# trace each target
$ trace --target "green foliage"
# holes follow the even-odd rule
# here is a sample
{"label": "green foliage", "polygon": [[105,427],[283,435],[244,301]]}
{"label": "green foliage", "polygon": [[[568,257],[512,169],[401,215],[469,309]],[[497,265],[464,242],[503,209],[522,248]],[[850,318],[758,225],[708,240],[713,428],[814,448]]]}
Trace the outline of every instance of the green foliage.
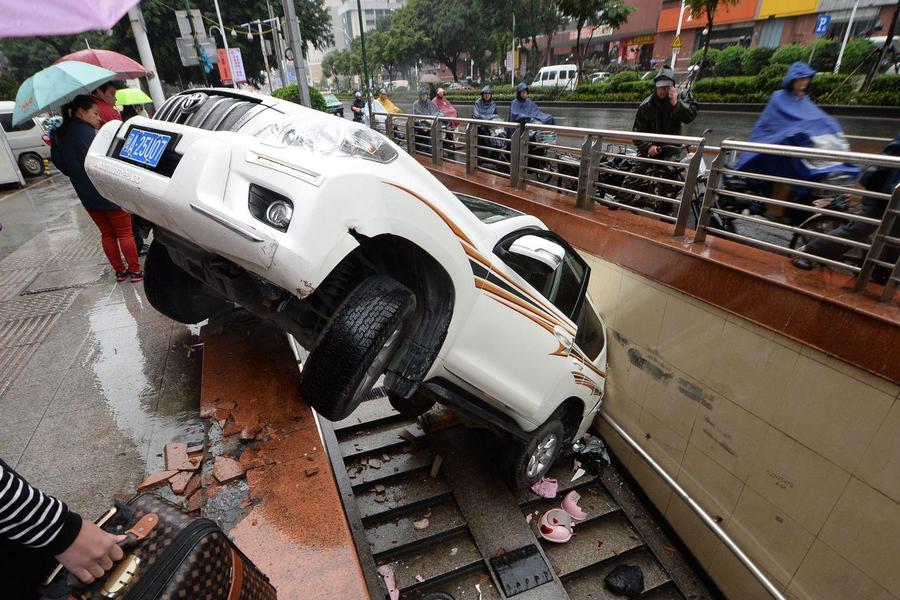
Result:
{"label": "green foliage", "polygon": [[0,74],[0,100],[14,100],[19,85],[11,73]]}
{"label": "green foliage", "polygon": [[890,93],[897,94],[900,98],[900,75],[892,74],[882,74],[875,77],[869,91],[872,93]]}
{"label": "green foliage", "polygon": [[[701,75],[708,76],[714,73],[716,68],[717,63],[722,52],[721,50],[714,48],[709,48],[706,59],[707,63],[706,67],[702,71]],[[703,49],[701,48],[692,55],[691,60],[691,64],[695,65],[699,65],[703,54]]]}
{"label": "green foliage", "polygon": [[616,86],[615,90],[610,90],[618,93],[632,93],[640,95],[644,97],[653,92],[654,85],[652,80],[640,80],[636,81],[624,82]]}
{"label": "green foliage", "polygon": [[818,103],[824,100],[829,100],[831,96],[835,96],[838,93],[851,93],[855,91],[859,82],[849,78],[845,75],[826,73],[821,73],[812,78],[810,94]]}
{"label": "green foliage", "polygon": [[[859,67],[874,48],[874,44],[868,38],[854,38],[848,42],[841,62],[840,73],[849,73],[853,72]],[[857,72],[864,71],[869,68],[874,60],[874,58],[869,61]]]}
{"label": "green foliage", "polygon": [[812,53],[812,59],[811,66],[818,72],[829,72],[833,71],[836,62],[840,47],[840,43],[836,40],[821,40],[810,44],[806,46],[806,61]]}
{"label": "green foliage", "polygon": [[737,76],[742,74],[742,61],[746,51],[744,47],[737,45],[724,48],[717,58],[715,65],[715,71],[717,76]]}
{"label": "green foliage", "polygon": [[743,75],[758,75],[763,69],[769,65],[769,61],[774,51],[773,49],[761,47],[746,48],[741,61],[741,71]]}
{"label": "green foliage", "polygon": [[808,60],[809,52],[803,45],[797,44],[789,44],[791,45],[782,46],[775,50],[770,60],[770,65],[790,65],[798,61]]}
{"label": "green foliage", "polygon": [[618,91],[619,86],[625,83],[637,81],[641,78],[638,73],[634,71],[623,71],[609,77],[602,83],[600,85],[606,85],[610,91],[614,92]]}
{"label": "green foliage", "polygon": [[[583,32],[584,26],[601,27],[606,26],[616,29],[627,22],[629,15],[636,9],[619,0],[557,0],[557,4],[560,14],[575,22],[576,30],[576,43],[575,62],[579,73],[583,72],[584,54],[589,43],[585,43]],[[590,35],[593,36],[593,29]]]}
{"label": "green foliage", "polygon": [[[274,91],[271,96],[296,103],[300,104],[299,89],[296,83]],[[320,91],[314,87],[310,87],[309,90],[312,108],[319,111],[327,112],[326,102]]]}
{"label": "green foliage", "polygon": [[693,89],[694,93],[699,97],[704,94],[711,94],[726,95],[730,94],[739,95],[749,95],[759,92],[756,77],[742,76],[734,77],[718,77],[700,80],[695,83]]}

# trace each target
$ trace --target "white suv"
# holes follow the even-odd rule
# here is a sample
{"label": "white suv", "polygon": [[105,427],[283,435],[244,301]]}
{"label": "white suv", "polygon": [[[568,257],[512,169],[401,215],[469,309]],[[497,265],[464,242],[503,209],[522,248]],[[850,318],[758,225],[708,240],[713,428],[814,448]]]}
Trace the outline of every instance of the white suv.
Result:
{"label": "white suv", "polygon": [[567,442],[581,435],[590,425],[603,397],[606,366],[606,330],[586,292],[590,269],[579,253],[536,218],[479,198],[451,193],[421,165],[380,134],[361,125],[277,99],[212,88],[171,97],[152,120],[141,117],[106,124],[97,135],[86,161],[87,171],[100,193],[155,225],[154,240],[145,263],[145,290],[157,310],[181,322],[196,323],[234,304],[280,326],[310,352],[301,380],[301,394],[321,415],[334,421],[349,416],[383,374],[392,405],[404,415],[419,415],[440,401],[511,437],[510,473],[517,486],[535,482],[547,471]]}

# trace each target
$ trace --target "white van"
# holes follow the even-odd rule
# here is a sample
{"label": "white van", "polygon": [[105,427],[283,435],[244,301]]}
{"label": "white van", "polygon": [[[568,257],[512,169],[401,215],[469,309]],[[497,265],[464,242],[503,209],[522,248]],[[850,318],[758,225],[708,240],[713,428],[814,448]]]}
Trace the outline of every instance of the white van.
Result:
{"label": "white van", "polygon": [[563,87],[569,90],[574,90],[577,86],[577,69],[575,65],[559,65],[542,67],[538,72],[530,86],[532,88]]}
{"label": "white van", "polygon": [[32,177],[40,175],[44,172],[44,158],[50,158],[50,147],[44,142],[43,137],[45,132],[38,117],[31,118],[16,126],[12,127],[12,118],[15,105],[13,101],[0,101],[0,122],[19,167],[25,177]]}

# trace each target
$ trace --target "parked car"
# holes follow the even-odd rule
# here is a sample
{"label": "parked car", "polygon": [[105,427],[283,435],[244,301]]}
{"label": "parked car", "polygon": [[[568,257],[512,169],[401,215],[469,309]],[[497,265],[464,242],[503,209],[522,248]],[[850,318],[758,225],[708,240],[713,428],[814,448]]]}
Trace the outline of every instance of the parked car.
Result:
{"label": "parked car", "polygon": [[449,84],[448,89],[451,90],[457,90],[461,91],[468,90],[472,90],[473,88],[471,84],[466,82],[454,82]]}
{"label": "parked car", "polygon": [[575,65],[556,65],[543,67],[539,70],[530,86],[532,88],[561,87],[566,89],[573,90],[578,86],[578,81],[577,69]]}
{"label": "parked car", "polygon": [[327,112],[343,118],[344,112],[343,103],[333,94],[324,94],[323,97],[326,103]]}
{"label": "parked car", "polygon": [[154,224],[154,238],[145,263],[145,292],[150,303],[162,313],[183,323],[196,323],[237,305],[287,331],[309,354],[302,367],[300,393],[325,419],[338,420],[350,416],[382,376],[391,404],[403,415],[420,415],[437,402],[449,404],[470,420],[504,436],[510,478],[520,487],[542,478],[568,442],[582,435],[594,419],[605,391],[607,331],[587,292],[590,269],[580,253],[535,217],[476,197],[452,193],[411,156],[383,136],[361,124],[340,120],[286,101],[244,92],[206,89],[173,95],[152,119],[134,117],[124,124],[111,121],[98,132],[86,159],[86,170],[100,192]]}
{"label": "parked car", "polygon": [[11,101],[0,101],[0,126],[2,126],[19,167],[25,177],[34,177],[44,173],[44,159],[50,159],[50,147],[44,139],[45,131],[41,124],[41,117],[35,117],[27,120],[13,128],[12,120],[15,103]]}
{"label": "parked car", "polygon": [[598,83],[611,75],[609,72],[596,72],[590,75],[590,83]]}

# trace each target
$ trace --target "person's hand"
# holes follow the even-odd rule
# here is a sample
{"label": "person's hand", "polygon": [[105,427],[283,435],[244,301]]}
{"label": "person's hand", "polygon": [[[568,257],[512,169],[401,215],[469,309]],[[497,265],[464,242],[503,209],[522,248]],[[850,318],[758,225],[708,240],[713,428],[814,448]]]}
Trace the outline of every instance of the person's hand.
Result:
{"label": "person's hand", "polygon": [[669,90],[669,99],[670,103],[674,106],[677,104],[678,100],[678,93],[675,87],[671,87]]}
{"label": "person's hand", "polygon": [[660,152],[658,147],[655,145],[651,145],[648,150],[648,155],[651,157],[657,156]]}
{"label": "person's hand", "polygon": [[62,553],[55,557],[65,568],[82,582],[86,584],[91,583],[112,568],[114,562],[120,560],[123,556],[123,552],[118,544],[126,539],[126,535],[115,535],[105,532],[93,523],[83,520],[81,530],[72,544]]}

